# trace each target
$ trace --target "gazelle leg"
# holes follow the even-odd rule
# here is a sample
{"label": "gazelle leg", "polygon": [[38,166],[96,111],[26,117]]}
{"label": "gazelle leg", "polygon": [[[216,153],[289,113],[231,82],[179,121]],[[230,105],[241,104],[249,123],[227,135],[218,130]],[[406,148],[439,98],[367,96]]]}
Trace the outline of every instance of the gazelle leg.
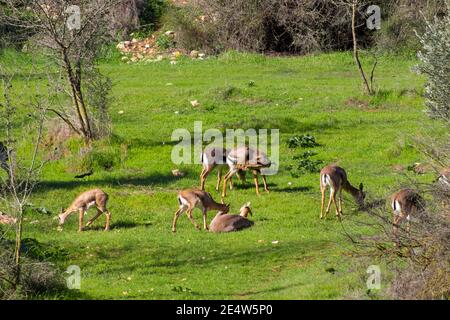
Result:
{"label": "gazelle leg", "polygon": [[187,208],[183,206],[181,206],[175,213],[172,226],[172,232],[176,232],[176,224],[179,217]]}
{"label": "gazelle leg", "polygon": [[106,216],[106,220],[105,229],[103,230],[108,231],[109,231],[110,227],[111,218],[111,214],[109,210],[106,210],[105,212]]}
{"label": "gazelle leg", "polygon": [[323,214],[325,202],[325,197],[326,187],[322,187],[321,185],[321,196],[322,194],[321,201],[321,208],[320,219],[323,219],[324,215]]}
{"label": "gazelle leg", "polygon": [[343,212],[342,207],[342,188],[339,193],[339,213],[341,216]]}
{"label": "gazelle leg", "polygon": [[264,188],[267,193],[269,193],[268,184],[267,186],[266,176],[264,175],[262,175],[263,185],[264,183]]}
{"label": "gazelle leg", "polygon": [[329,200],[325,213],[325,217],[326,217],[330,210],[332,200],[334,192],[334,189],[330,188],[330,195]]}
{"label": "gazelle leg", "polygon": [[237,172],[237,169],[230,169],[230,170],[224,177],[222,193],[222,198],[226,197],[226,193],[227,183],[230,178]]}
{"label": "gazelle leg", "polygon": [[256,193],[259,196],[260,195],[259,188],[258,175],[257,174],[253,174],[254,178]]}
{"label": "gazelle leg", "polygon": [[203,167],[200,177],[200,184],[201,190],[205,190],[205,184],[207,176],[208,176],[212,169],[211,167]]}
{"label": "gazelle leg", "polygon": [[[222,170],[221,166],[218,170],[217,176],[216,191],[219,191],[220,184],[222,177]],[[202,190],[204,190],[203,188]]]}
{"label": "gazelle leg", "polygon": [[204,228],[205,230],[209,230],[209,228],[207,224],[207,212],[206,208],[203,208],[202,212],[203,216],[203,220]]}
{"label": "gazelle leg", "polygon": [[187,212],[188,217],[191,222],[195,227],[196,229],[200,229],[200,227],[195,221],[193,217],[192,212],[194,208],[190,209],[188,209]]}
{"label": "gazelle leg", "polygon": [[92,225],[92,223],[104,212],[102,211],[101,210],[97,208],[97,214],[91,219],[87,222],[86,226],[88,226]]}
{"label": "gazelle leg", "polygon": [[332,200],[336,210],[336,216],[339,220],[340,218],[340,214],[338,206],[336,199],[336,192],[333,192],[332,196]]}
{"label": "gazelle leg", "polygon": [[79,210],[79,227],[78,231],[80,232],[83,231],[83,221],[84,215],[86,210],[82,208],[80,209]]}
{"label": "gazelle leg", "polygon": [[229,182],[230,191],[231,190],[233,190],[233,186],[234,188],[233,183],[233,177],[230,177]]}

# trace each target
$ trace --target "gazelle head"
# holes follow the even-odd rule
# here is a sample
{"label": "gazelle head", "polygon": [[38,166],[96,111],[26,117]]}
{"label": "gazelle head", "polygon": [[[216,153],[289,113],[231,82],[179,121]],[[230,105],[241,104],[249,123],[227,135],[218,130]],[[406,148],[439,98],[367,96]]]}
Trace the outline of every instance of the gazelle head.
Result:
{"label": "gazelle head", "polygon": [[59,221],[59,224],[60,226],[64,224],[65,222],[66,217],[67,219],[67,214],[66,216],[64,208],[61,208],[60,213],[57,217]]}
{"label": "gazelle head", "polygon": [[222,203],[220,205],[220,209],[218,213],[218,214],[222,215],[223,214],[227,214],[230,210],[230,204],[225,204],[223,199],[222,198]]}
{"label": "gazelle head", "polygon": [[247,202],[247,203],[243,205],[240,209],[240,215],[245,218],[249,217],[248,216],[249,213],[251,217],[252,216],[252,212],[250,207],[251,203],[249,202]]}
{"label": "gazelle head", "polygon": [[363,191],[363,183],[360,183],[357,196],[356,198],[356,202],[357,202],[360,208],[362,208],[364,205],[364,201],[366,196],[366,192]]}

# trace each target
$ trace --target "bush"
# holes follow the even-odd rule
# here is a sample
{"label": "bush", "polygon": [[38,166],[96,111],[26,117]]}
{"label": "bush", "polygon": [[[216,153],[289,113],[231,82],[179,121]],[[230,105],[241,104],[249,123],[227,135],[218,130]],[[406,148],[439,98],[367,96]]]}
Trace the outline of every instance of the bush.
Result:
{"label": "bush", "polygon": [[423,33],[426,27],[426,19],[431,19],[434,17],[442,17],[446,12],[446,0],[429,1],[415,0],[401,0],[399,1],[386,1],[382,7],[382,11],[383,15],[382,19],[381,30],[375,33],[376,44],[378,48],[384,51],[390,51],[398,53],[405,52],[416,52],[420,48],[420,44],[414,32]]}
{"label": "bush", "polygon": [[430,117],[436,119],[440,119],[446,121],[450,121],[450,104],[449,100],[450,94],[450,2],[449,4],[449,12],[446,17],[440,20],[436,18],[433,23],[427,22],[426,31],[419,37],[422,48],[418,55],[421,63],[417,68],[417,71],[427,76],[428,80],[425,88],[425,92],[427,111]]}
{"label": "bush", "polygon": [[[352,44],[351,29],[351,11],[349,6],[338,2],[323,0],[289,0],[281,2],[277,0],[254,0],[250,1],[232,0],[224,2],[223,0],[196,0],[190,7],[176,8],[177,13],[172,15],[172,22],[181,39],[181,44],[186,46],[190,49],[206,48],[210,51],[218,51],[226,49],[231,49],[243,51],[306,53],[325,50],[350,49]],[[362,21],[358,21],[359,44],[366,45],[370,44],[370,32]],[[365,1],[361,1],[359,20],[364,18],[363,10]],[[375,2],[384,2],[380,0]]]}

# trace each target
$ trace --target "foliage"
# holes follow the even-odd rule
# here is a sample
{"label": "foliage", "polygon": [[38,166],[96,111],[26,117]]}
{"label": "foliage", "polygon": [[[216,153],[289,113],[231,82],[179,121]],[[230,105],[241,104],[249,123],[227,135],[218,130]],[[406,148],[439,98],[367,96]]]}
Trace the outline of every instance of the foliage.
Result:
{"label": "foliage", "polygon": [[304,134],[302,135],[296,135],[288,139],[287,143],[289,148],[303,147],[304,148],[312,148],[320,145],[316,142],[316,141],[315,137],[309,134]]}
{"label": "foliage", "polygon": [[439,20],[437,17],[433,23],[427,22],[426,30],[424,34],[419,36],[422,47],[418,55],[421,62],[416,69],[422,74],[426,75],[428,79],[425,89],[426,105],[428,109],[427,112],[431,118],[444,120],[449,123],[450,119],[450,28],[450,2],[449,4],[449,11],[446,17]]}

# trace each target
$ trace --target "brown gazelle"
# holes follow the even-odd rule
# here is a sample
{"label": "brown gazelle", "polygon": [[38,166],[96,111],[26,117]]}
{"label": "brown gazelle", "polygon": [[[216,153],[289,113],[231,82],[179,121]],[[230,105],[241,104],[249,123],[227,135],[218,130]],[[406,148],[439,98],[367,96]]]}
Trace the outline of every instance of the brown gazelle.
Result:
{"label": "brown gazelle", "polygon": [[[348,180],[347,175],[344,169],[336,165],[328,165],[321,170],[320,175],[320,187],[322,196],[321,203],[321,208],[320,219],[324,218],[329,212],[332,201],[335,205],[336,211],[336,215],[340,220],[342,213],[342,190],[344,190],[351,194],[360,207],[362,207],[364,202],[365,194],[363,191],[363,184],[361,183],[358,189],[352,186]],[[325,193],[328,186],[330,187],[330,196],[328,204],[324,215]],[[339,205],[337,204],[336,199],[336,194],[340,195],[339,196]]]}
{"label": "brown gazelle", "polygon": [[418,212],[423,209],[423,205],[424,203],[422,198],[416,191],[409,189],[401,189],[393,194],[391,197],[391,206],[393,210],[393,233],[396,237],[400,224],[405,220],[407,221],[407,225],[406,230],[408,234],[410,230],[410,222],[411,218],[415,216]]}
{"label": "brown gazelle", "polygon": [[[232,149],[228,154],[226,158],[229,169],[228,173],[225,175],[223,183],[222,197],[226,197],[226,185],[228,180],[235,174],[240,170],[251,170],[254,178],[255,186],[256,190],[256,194],[259,195],[259,188],[258,177],[261,173],[261,169],[271,167],[271,162],[265,154],[259,150],[252,149],[246,146],[243,146]],[[264,186],[265,191],[269,192],[265,175],[262,175]]]}
{"label": "brown gazelle", "polygon": [[450,166],[443,168],[440,172],[440,176],[439,174],[438,180],[441,184],[445,186],[450,187]]}
{"label": "brown gazelle", "polygon": [[254,223],[248,219],[248,214],[252,215],[252,212],[250,208],[250,203],[246,203],[245,205],[240,208],[240,215],[225,214],[220,212],[215,216],[210,225],[210,231],[215,233],[224,232],[229,232],[238,231],[247,228],[251,227]]}
{"label": "brown gazelle", "polygon": [[[205,182],[207,177],[214,169],[214,168],[218,167],[216,189],[216,191],[219,191],[219,188],[222,177],[222,173],[223,169],[227,164],[226,159],[229,152],[226,148],[218,147],[207,147],[203,152],[201,157],[202,167],[202,171],[200,175],[200,186],[201,190],[205,190]],[[241,169],[237,173],[240,180],[245,182],[245,174]],[[231,178],[229,181],[230,189],[233,189],[233,183]]]}
{"label": "brown gazelle", "polygon": [[75,199],[68,209],[59,215],[59,224],[63,225],[70,214],[77,211],[79,212],[79,231],[83,231],[83,220],[84,216],[89,208],[93,206],[97,207],[97,214],[93,218],[89,220],[86,226],[90,226],[102,213],[105,213],[106,219],[105,231],[110,230],[111,212],[107,209],[108,195],[100,189],[94,189],[82,193]]}
{"label": "brown gazelle", "polygon": [[218,210],[219,212],[228,213],[229,209],[229,205],[222,204],[215,201],[209,193],[202,190],[192,189],[182,190],[178,195],[179,209],[175,213],[172,226],[172,231],[176,233],[176,224],[179,217],[183,212],[187,213],[188,217],[194,226],[198,229],[201,227],[195,222],[193,218],[192,211],[196,208],[202,209],[203,219],[204,230],[208,230],[207,219],[207,212],[213,210]]}

